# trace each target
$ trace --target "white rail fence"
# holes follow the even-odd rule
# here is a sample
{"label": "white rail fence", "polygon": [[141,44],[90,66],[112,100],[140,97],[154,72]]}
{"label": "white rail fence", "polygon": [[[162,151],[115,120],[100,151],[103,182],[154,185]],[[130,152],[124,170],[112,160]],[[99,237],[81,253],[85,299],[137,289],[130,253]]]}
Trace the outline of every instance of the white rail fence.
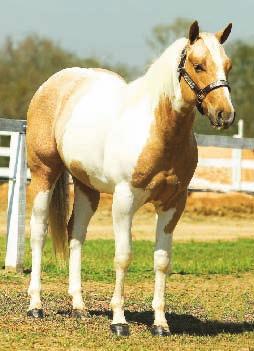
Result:
{"label": "white rail fence", "polygon": [[5,269],[9,271],[22,271],[23,269],[24,246],[25,240],[25,221],[26,199],[27,166],[26,159],[26,152],[25,135],[26,121],[17,121],[5,119],[0,119],[0,131],[2,136],[10,135],[11,139],[9,148],[3,147],[0,148],[0,155],[10,157],[8,171],[5,168],[1,174],[5,179],[7,174],[9,180],[8,197],[7,222],[7,239],[5,263]]}
{"label": "white rail fence", "polygon": [[[218,169],[229,169],[231,174],[231,182],[225,183],[220,181],[216,182],[213,178],[213,181],[198,177],[196,173],[191,182],[189,187],[191,191],[207,191],[228,192],[232,191],[254,193],[254,138],[243,138],[243,120],[239,120],[238,125],[238,133],[232,137],[213,135],[196,135],[198,146],[228,148],[232,150],[232,154],[231,158],[205,158],[199,157],[197,169],[201,167],[209,169],[217,168]],[[243,170],[253,170],[253,176],[250,182],[243,180],[242,173]],[[253,159],[243,159],[243,149],[252,150],[253,152]]]}
{"label": "white rail fence", "polygon": [[[31,177],[26,163],[26,148],[25,139],[26,121],[18,120],[4,119],[0,118],[0,136],[10,136],[10,147],[0,147],[0,157],[9,157],[9,167],[0,167],[0,179],[9,181],[8,197],[7,222],[7,239],[5,265],[6,271],[23,271],[23,265],[25,234],[26,187],[27,180]],[[194,176],[190,186],[190,191],[220,191],[224,192],[231,191],[244,191],[254,193],[254,182],[243,182],[241,178],[241,173],[243,168],[254,170],[254,160],[242,160],[242,149],[249,149],[254,150],[254,138],[242,138],[242,121],[239,124],[239,133],[234,138],[232,137],[209,135],[196,135],[198,146],[207,146],[227,148],[233,149],[232,155],[232,159],[199,158],[199,165],[202,167],[231,168],[232,172],[232,180],[231,184],[225,184],[213,182]]]}

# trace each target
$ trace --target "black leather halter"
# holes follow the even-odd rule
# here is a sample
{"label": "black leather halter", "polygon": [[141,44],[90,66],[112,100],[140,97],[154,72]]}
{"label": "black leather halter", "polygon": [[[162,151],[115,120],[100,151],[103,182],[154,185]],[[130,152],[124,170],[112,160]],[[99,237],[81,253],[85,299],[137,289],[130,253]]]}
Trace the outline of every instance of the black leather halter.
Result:
{"label": "black leather halter", "polygon": [[203,115],[204,115],[204,111],[202,105],[202,103],[208,93],[212,92],[211,91],[221,87],[226,87],[231,91],[228,81],[224,80],[219,80],[212,83],[206,86],[205,88],[201,89],[192,79],[184,67],[187,55],[187,50],[185,46],[181,54],[181,59],[178,67],[179,79],[179,83],[181,79],[182,76],[186,82],[196,95],[197,99],[196,106],[199,112]]}

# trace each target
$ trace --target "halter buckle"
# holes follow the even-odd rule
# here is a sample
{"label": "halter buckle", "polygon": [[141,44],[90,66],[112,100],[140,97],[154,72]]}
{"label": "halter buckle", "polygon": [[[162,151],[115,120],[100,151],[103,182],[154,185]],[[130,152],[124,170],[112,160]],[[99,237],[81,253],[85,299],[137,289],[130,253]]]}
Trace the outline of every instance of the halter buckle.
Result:
{"label": "halter buckle", "polygon": [[197,100],[201,103],[204,99],[206,95],[203,91],[204,90],[202,90],[198,92],[197,95]]}

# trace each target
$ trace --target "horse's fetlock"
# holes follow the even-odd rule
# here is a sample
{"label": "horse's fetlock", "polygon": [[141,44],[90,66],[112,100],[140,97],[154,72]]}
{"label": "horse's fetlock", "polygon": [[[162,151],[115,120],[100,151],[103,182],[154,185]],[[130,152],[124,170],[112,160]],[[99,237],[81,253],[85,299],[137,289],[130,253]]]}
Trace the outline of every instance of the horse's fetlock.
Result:
{"label": "horse's fetlock", "polygon": [[111,307],[113,310],[118,309],[122,309],[124,304],[124,298],[122,297],[113,296],[110,303]]}
{"label": "horse's fetlock", "polygon": [[154,298],[152,302],[152,304],[153,310],[160,311],[162,311],[163,313],[165,306],[165,300],[163,299]]}
{"label": "horse's fetlock", "polygon": [[160,270],[158,271],[166,272],[164,273],[168,272],[170,265],[170,258],[167,252],[155,252],[154,257],[154,267],[155,271]]}

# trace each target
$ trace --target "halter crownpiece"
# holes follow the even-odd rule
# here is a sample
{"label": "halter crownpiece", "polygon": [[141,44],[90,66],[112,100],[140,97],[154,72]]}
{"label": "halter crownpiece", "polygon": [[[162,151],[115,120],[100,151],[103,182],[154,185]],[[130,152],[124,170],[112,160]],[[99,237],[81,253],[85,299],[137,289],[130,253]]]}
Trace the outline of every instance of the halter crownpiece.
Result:
{"label": "halter crownpiece", "polygon": [[221,87],[226,87],[231,91],[228,81],[224,80],[219,80],[211,83],[204,88],[202,89],[195,83],[188,73],[185,68],[184,68],[187,56],[187,51],[186,47],[185,47],[182,52],[180,58],[180,62],[177,70],[179,74],[179,83],[181,79],[182,76],[184,80],[185,80],[189,87],[193,90],[196,95],[197,99],[196,106],[199,112],[203,115],[204,115],[204,111],[202,105],[203,100],[205,99],[206,95],[210,93],[211,91]]}

